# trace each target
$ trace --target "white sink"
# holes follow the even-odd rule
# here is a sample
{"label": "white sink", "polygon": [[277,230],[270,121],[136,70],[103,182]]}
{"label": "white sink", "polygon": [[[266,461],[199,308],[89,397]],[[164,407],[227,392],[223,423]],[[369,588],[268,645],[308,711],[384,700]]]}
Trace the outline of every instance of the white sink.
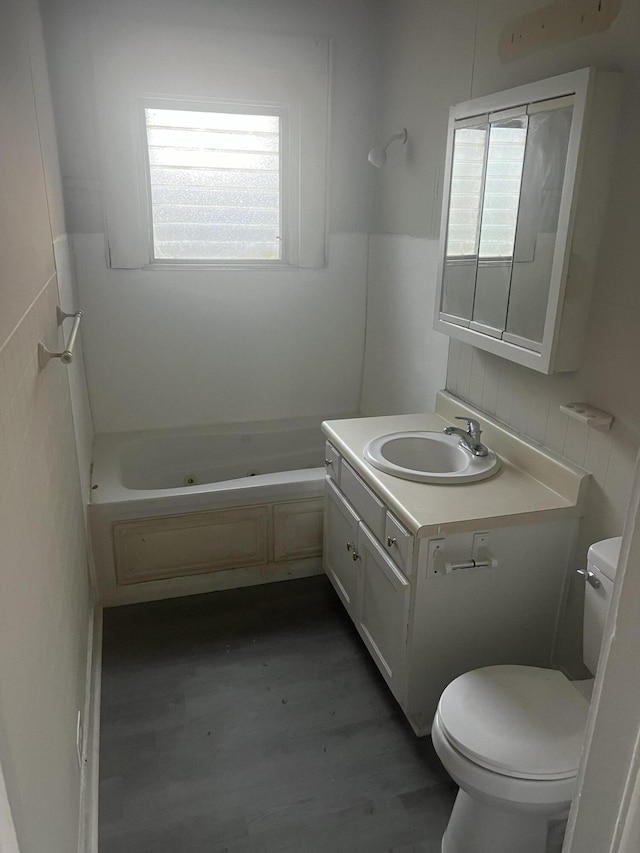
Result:
{"label": "white sink", "polygon": [[496,474],[500,468],[500,459],[490,449],[485,457],[475,456],[461,446],[459,436],[429,431],[403,431],[385,434],[371,440],[364,449],[364,459],[379,470],[403,479],[426,483],[447,484],[467,483],[488,478]]}

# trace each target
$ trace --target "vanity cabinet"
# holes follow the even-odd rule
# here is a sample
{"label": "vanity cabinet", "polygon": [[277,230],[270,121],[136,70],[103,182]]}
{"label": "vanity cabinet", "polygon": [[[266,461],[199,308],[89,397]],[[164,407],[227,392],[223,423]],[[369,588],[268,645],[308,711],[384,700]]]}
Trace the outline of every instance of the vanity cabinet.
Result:
{"label": "vanity cabinet", "polygon": [[600,237],[602,231],[615,135],[620,75],[584,69],[462,103],[451,108],[446,157],[435,329],[480,348],[545,373],[579,368]]}
{"label": "vanity cabinet", "polygon": [[[434,414],[332,421],[322,425],[327,436],[323,562],[328,577],[383,678],[417,734],[428,734],[439,697],[448,683],[462,673],[483,666],[510,663],[549,667],[578,523],[581,486],[588,474],[568,470],[564,462],[556,472],[554,462],[532,445],[525,451],[517,438],[520,461],[529,453],[542,458],[535,477],[518,470],[503,457],[501,472],[491,480],[459,486],[439,486],[404,481],[373,469],[362,457],[368,439],[398,429],[442,429],[446,422]],[[460,414],[481,417],[467,406],[447,413],[449,420]],[[539,481],[548,476],[553,489]],[[488,437],[495,438],[484,421]]]}

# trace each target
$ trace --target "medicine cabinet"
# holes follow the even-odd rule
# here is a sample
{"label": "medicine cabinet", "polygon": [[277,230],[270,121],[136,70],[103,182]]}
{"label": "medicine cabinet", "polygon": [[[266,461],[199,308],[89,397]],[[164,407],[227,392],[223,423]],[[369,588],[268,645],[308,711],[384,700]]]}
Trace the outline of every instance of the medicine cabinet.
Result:
{"label": "medicine cabinet", "polygon": [[579,368],[595,271],[598,244],[604,220],[618,104],[619,75],[584,69],[459,104],[450,109],[444,187],[435,329],[466,342],[544,373]]}

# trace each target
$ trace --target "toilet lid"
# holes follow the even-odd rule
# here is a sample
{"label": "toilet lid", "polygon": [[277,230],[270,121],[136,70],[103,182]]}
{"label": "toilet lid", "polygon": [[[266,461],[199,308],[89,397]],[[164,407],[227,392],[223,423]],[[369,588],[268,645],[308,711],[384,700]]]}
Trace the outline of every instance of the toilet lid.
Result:
{"label": "toilet lid", "polygon": [[465,756],[485,768],[508,776],[520,778],[561,779],[575,776],[578,767],[589,704],[564,675],[558,671],[533,667],[504,665],[487,667],[469,672],[457,678],[445,689],[438,706],[440,724],[449,741]]}

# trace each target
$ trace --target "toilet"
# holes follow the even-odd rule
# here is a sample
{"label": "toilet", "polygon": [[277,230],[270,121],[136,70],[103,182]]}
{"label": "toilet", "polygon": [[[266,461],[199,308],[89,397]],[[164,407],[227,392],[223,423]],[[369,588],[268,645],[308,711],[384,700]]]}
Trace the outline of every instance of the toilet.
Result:
{"label": "toilet", "polygon": [[[545,853],[550,819],[566,817],[574,792],[593,680],[571,681],[558,670],[518,665],[497,665],[466,672],[447,686],[440,699],[432,728],[432,742],[441,762],[460,789],[442,842],[442,853]],[[588,670],[595,674],[620,551],[620,536],[593,544],[588,551],[585,591],[583,658]]]}

